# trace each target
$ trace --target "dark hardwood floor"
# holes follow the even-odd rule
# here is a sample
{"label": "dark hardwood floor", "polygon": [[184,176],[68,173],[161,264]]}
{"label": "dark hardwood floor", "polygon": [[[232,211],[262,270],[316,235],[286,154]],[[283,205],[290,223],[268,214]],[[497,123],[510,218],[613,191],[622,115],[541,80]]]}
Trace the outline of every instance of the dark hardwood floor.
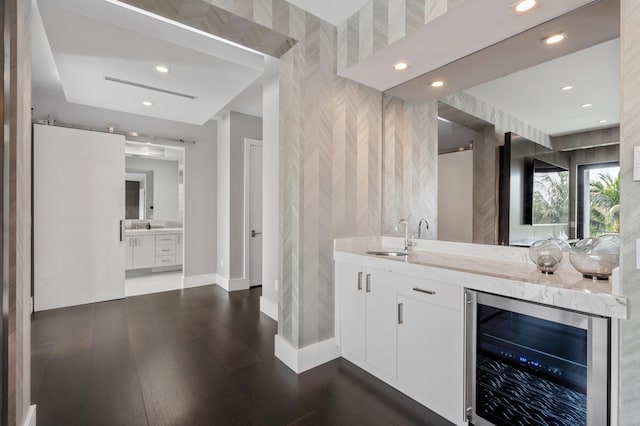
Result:
{"label": "dark hardwood floor", "polygon": [[274,335],[277,331],[277,324],[259,311],[260,288],[228,294],[215,286],[132,297],[127,299],[37,313],[32,316],[32,402],[36,404],[38,426],[57,425],[292,425],[450,425],[446,421],[345,360],[339,359],[299,375],[295,374],[274,357]]}

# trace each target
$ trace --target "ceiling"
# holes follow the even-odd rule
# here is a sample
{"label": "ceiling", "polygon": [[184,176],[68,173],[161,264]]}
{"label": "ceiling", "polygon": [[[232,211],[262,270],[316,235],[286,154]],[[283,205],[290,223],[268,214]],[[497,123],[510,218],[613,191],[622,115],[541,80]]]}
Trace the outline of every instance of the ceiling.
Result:
{"label": "ceiling", "polygon": [[[255,116],[262,116],[262,86],[265,56],[234,47],[202,35],[135,12],[103,0],[32,0],[34,12],[32,22],[33,86],[64,97],[68,102],[191,124],[200,125],[225,110],[232,110]],[[360,9],[369,0],[329,0],[322,2],[311,0],[290,0],[291,3],[337,26]],[[153,69],[158,63],[170,67],[170,73],[164,76]],[[145,99],[154,103],[150,108],[142,104]],[[163,90],[153,90],[139,85]]]}
{"label": "ceiling", "polygon": [[[264,56],[255,52],[244,50],[193,32],[166,23],[101,0],[37,0],[42,26],[38,26],[38,18],[34,16],[34,65],[33,86],[63,92],[67,102],[198,125],[202,125],[260,78],[264,67]],[[169,74],[161,74],[153,68],[160,63],[170,68]],[[153,106],[143,106],[142,101],[150,101]]]}
{"label": "ceiling", "polygon": [[[344,71],[341,75],[381,91],[387,90],[407,81],[437,69],[466,56],[533,28],[573,10],[594,2],[594,0],[541,1],[541,5],[524,15],[517,15],[512,11],[515,0],[493,0],[471,1],[467,0],[398,41],[376,52]],[[395,71],[392,66],[399,61],[407,62],[410,66],[402,72]]]}
{"label": "ceiling", "polygon": [[[227,109],[254,115],[262,115],[261,94],[265,57],[134,12],[103,0],[33,0],[40,10],[42,22],[36,10],[33,19],[33,86],[62,94],[68,102],[199,125]],[[449,91],[465,89],[474,96],[530,123],[551,136],[618,124],[619,48],[616,40],[554,60],[523,47],[519,38],[525,36],[539,41],[537,33],[545,29],[540,23],[582,5],[589,5],[578,10],[619,5],[617,0],[601,0],[594,4],[588,0],[544,1],[532,16],[515,16],[509,8],[514,0],[488,0],[481,2],[467,1],[412,35],[367,59],[348,71],[351,78],[408,100],[426,101],[423,81],[444,70],[447,76],[459,76],[459,88],[449,84]],[[312,0],[287,0],[293,4],[337,26],[366,4],[368,0],[330,0],[319,2]],[[568,40],[574,42],[589,36],[592,43],[613,39],[610,18],[616,16],[615,9],[603,26],[603,13],[595,13],[597,20],[573,28]],[[511,53],[520,51],[528,59],[520,61],[509,55],[502,62],[493,49],[502,43],[494,42],[511,34],[515,36],[505,41]],[[105,80],[105,76],[191,96],[195,99]],[[399,59],[409,60],[410,67],[404,74],[392,71],[390,65]],[[158,74],[152,67],[160,63],[170,66],[171,72],[167,75]],[[483,70],[489,74],[507,76],[490,82],[484,77],[477,81]],[[576,88],[567,94],[556,89],[566,84],[573,84]],[[490,47],[468,56],[464,53],[492,43]],[[555,56],[571,53],[574,49],[558,49]],[[575,107],[587,102],[593,103],[593,108],[581,109]],[[143,99],[153,101],[153,107],[142,106]],[[539,64],[524,71],[508,74],[534,64]],[[443,91],[430,97],[443,97]],[[605,125],[597,122],[603,119],[609,120]],[[554,19],[548,25],[560,25]],[[464,58],[448,63],[450,58]],[[448,40],[433,44],[432,40]],[[596,63],[610,66],[592,66]]]}

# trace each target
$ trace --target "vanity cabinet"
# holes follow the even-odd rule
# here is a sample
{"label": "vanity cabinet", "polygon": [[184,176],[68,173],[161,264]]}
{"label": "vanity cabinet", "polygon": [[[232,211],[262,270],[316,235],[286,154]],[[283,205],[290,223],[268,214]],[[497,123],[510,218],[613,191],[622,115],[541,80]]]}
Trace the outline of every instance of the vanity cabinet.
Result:
{"label": "vanity cabinet", "polygon": [[440,415],[452,421],[460,421],[462,417],[463,397],[463,344],[461,310],[462,293],[461,288],[433,281],[413,279],[409,277],[402,277],[398,283],[398,293],[397,297],[399,317],[397,340],[397,379],[415,399]]}
{"label": "vanity cabinet", "polygon": [[176,264],[178,265],[182,265],[183,263],[183,238],[182,234],[176,234],[176,245],[175,254]]}
{"label": "vanity cabinet", "polygon": [[172,266],[176,264],[176,259],[175,255],[176,251],[176,234],[158,234],[156,237],[155,267]]}
{"label": "vanity cabinet", "polygon": [[338,343],[345,358],[408,395],[435,412],[456,424],[464,424],[463,361],[463,295],[461,287],[421,278],[415,278],[384,270],[348,263],[336,262],[336,293],[338,297],[336,319],[339,323],[339,334]]}
{"label": "vanity cabinet", "polygon": [[125,269],[133,269],[154,267],[155,263],[155,235],[144,235],[140,236],[131,236],[125,237]]}
{"label": "vanity cabinet", "polygon": [[169,267],[183,264],[182,254],[183,248],[182,237],[182,233],[173,233],[148,231],[150,235],[130,235],[125,237],[125,270],[144,268]]}
{"label": "vanity cabinet", "polygon": [[396,313],[396,290],[393,274],[385,271],[348,264],[339,264],[340,287],[342,306],[341,313],[340,328],[343,356],[347,359],[357,362],[365,362],[372,367],[376,373],[392,378],[396,377],[396,327],[395,323]]}

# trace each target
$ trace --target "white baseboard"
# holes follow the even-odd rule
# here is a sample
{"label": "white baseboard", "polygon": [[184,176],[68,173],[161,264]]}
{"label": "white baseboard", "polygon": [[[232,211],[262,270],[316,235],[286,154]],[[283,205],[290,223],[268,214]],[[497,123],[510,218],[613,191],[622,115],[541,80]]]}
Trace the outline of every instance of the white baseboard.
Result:
{"label": "white baseboard", "polygon": [[260,299],[260,311],[268,316],[277,322],[278,320],[278,305],[272,302],[261,296]]}
{"label": "white baseboard", "polygon": [[23,426],[36,426],[36,405],[31,405],[29,408],[24,421]]}
{"label": "white baseboard", "polygon": [[206,274],[191,276],[182,276],[182,288],[190,288],[203,286],[208,285],[212,285],[216,283],[217,274],[213,273],[214,274]]}
{"label": "white baseboard", "polygon": [[228,292],[234,291],[245,290],[249,289],[249,285],[246,282],[244,278],[229,279],[219,274],[215,274],[217,275],[216,284]]}
{"label": "white baseboard", "polygon": [[275,356],[279,359],[292,370],[298,374],[325,363],[331,361],[340,357],[340,349],[336,346],[334,338],[329,339],[303,348],[297,349],[292,346],[286,341],[278,335],[275,335]]}

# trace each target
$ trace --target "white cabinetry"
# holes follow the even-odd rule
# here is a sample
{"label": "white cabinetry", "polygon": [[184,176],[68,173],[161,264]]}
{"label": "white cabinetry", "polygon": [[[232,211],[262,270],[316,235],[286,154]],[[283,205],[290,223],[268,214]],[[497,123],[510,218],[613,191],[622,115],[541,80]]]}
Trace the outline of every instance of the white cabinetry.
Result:
{"label": "white cabinetry", "polygon": [[[158,232],[154,231],[136,231],[137,235],[129,235],[125,237],[125,269],[149,268],[181,265],[183,261],[182,256],[182,233],[172,233],[165,231]],[[146,235],[139,233],[148,232]]]}
{"label": "white cabinetry", "polygon": [[146,268],[153,267],[155,263],[155,235],[145,235],[141,236],[130,236],[125,238],[125,243],[126,247],[125,254],[125,269],[131,269]]}
{"label": "white cabinetry", "polygon": [[438,414],[454,422],[461,422],[463,414],[463,352],[460,305],[462,294],[460,288],[441,283],[404,277],[398,284],[398,300],[401,322],[398,326],[397,353],[398,359],[397,368],[398,382],[405,386],[410,395]]}
{"label": "white cabinetry", "polygon": [[176,264],[178,265],[182,265],[183,263],[183,238],[182,234],[176,234],[176,250],[175,248]]}
{"label": "white cabinetry", "polygon": [[157,234],[156,239],[155,266],[159,267],[164,266],[172,266],[176,264],[175,252],[176,248],[176,234]]}
{"label": "white cabinetry", "polygon": [[376,373],[392,378],[396,376],[396,297],[395,279],[392,273],[376,269],[359,267],[357,265],[341,264],[340,271],[342,304],[341,321],[341,337],[343,356],[354,361],[364,361],[375,369]]}
{"label": "white cabinetry", "polygon": [[125,268],[126,270],[134,268],[133,267],[133,245],[134,237],[125,237]]}
{"label": "white cabinetry", "polygon": [[337,341],[342,351],[342,356],[407,394],[438,414],[459,425],[464,423],[462,302],[463,296],[462,287],[402,275],[386,270],[367,268],[361,265],[336,262],[337,289],[336,320],[339,324]]}

